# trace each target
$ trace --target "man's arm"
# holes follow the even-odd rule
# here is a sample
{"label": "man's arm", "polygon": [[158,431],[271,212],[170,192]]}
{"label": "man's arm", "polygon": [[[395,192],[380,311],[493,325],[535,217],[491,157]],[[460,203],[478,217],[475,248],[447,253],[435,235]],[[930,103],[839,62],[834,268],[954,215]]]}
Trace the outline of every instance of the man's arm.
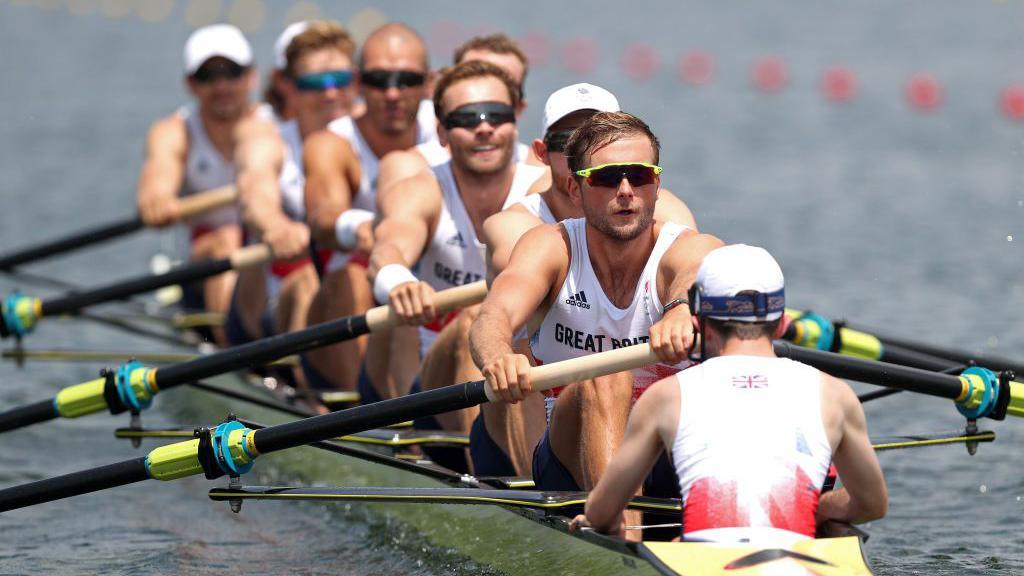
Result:
{"label": "man's arm", "polygon": [[137,192],[137,206],[143,222],[148,226],[166,226],[177,222],[179,218],[178,195],[184,180],[188,141],[187,131],[184,119],[176,114],[157,121],[151,127],[147,135],[144,161],[141,169]]}
{"label": "man's arm", "polygon": [[487,272],[487,280],[490,285],[494,280],[508,265],[512,252],[518,241],[527,231],[544,223],[524,208],[513,206],[489,217],[485,220],[482,230],[482,239],[486,246],[488,267]]}
{"label": "man's arm", "polygon": [[854,523],[866,522],[881,518],[886,514],[888,502],[886,483],[878,460],[867,433],[866,419],[861,404],[852,390],[846,383],[823,373],[822,400],[823,412],[839,419],[835,426],[839,431],[838,445],[833,448],[833,460],[843,487],[826,493],[820,499],[817,511],[817,522],[832,520]]}
{"label": "man's arm", "polygon": [[374,230],[374,245],[371,253],[368,274],[374,285],[374,295],[377,300],[390,302],[402,323],[420,326],[431,321],[435,314],[432,297],[434,290],[429,284],[417,280],[410,270],[417,263],[427,246],[442,210],[442,192],[432,173],[424,172],[396,183],[388,189],[378,192],[378,223]]}
{"label": "man's arm", "polygon": [[599,532],[623,536],[622,513],[629,501],[638,491],[666,445],[673,441],[679,413],[679,388],[674,377],[668,377],[654,384],[638,399],[629,416],[624,439],[598,483],[587,499],[584,517],[578,516],[573,522],[574,527],[589,525]]}
{"label": "man's arm", "polygon": [[686,300],[690,288],[695,280],[704,256],[710,251],[723,245],[722,241],[712,235],[683,232],[662,257],[659,264],[658,277],[658,286],[659,296],[664,306],[671,307],[650,329],[650,343],[652,348],[662,361],[671,364],[675,364],[685,359],[693,343],[693,330],[689,302],[673,304],[681,299]]}
{"label": "man's arm", "polygon": [[527,322],[530,316],[541,307],[555,286],[561,273],[568,265],[569,255],[560,225],[542,225],[527,232],[516,245],[507,268],[496,277],[475,321],[470,329],[470,348],[474,361],[495,392],[506,402],[518,402],[532,389],[529,379],[529,362],[525,355],[514,353],[512,343],[514,331]]}
{"label": "man's arm", "polygon": [[239,200],[244,221],[251,228],[268,244],[276,257],[287,259],[304,255],[309,245],[309,229],[305,224],[291,220],[283,211],[279,177],[284,160],[285,146],[275,126],[266,120],[252,118],[240,123],[236,131],[236,145],[235,160],[237,168],[236,180],[239,192]]}
{"label": "man's arm", "polygon": [[379,190],[384,190],[389,188],[397,182],[413,177],[422,172],[429,170],[429,166],[425,158],[415,149],[409,150],[397,150],[388,153],[380,160],[377,185]]}
{"label": "man's arm", "polygon": [[324,128],[310,135],[303,142],[303,162],[306,181],[305,188],[305,201],[308,224],[319,246],[323,248],[338,250],[350,250],[354,246],[343,246],[339,243],[336,225],[340,216],[351,207],[354,193],[352,173],[357,163],[354,151],[348,141]]}
{"label": "man's arm", "polygon": [[671,222],[684,225],[698,231],[694,216],[686,204],[667,189],[661,187],[655,207],[655,220],[663,222]]}

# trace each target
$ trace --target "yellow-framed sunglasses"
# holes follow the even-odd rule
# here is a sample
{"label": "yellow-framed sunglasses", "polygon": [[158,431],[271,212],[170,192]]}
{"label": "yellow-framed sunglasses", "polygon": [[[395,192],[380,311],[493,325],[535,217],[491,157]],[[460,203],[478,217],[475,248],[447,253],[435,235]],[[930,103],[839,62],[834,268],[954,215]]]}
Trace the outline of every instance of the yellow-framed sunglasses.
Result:
{"label": "yellow-framed sunglasses", "polygon": [[584,178],[590,186],[601,187],[617,188],[624,178],[634,187],[654,184],[664,168],[656,165],[644,162],[619,162],[617,163],[608,163],[582,169],[575,172],[577,176]]}

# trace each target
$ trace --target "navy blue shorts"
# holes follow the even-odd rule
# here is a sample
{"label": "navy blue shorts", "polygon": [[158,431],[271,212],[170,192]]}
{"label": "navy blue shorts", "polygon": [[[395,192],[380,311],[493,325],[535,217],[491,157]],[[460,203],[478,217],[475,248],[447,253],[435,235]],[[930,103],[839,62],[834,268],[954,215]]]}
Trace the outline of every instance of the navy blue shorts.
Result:
{"label": "navy blue shorts", "polygon": [[337,390],[337,387],[309,362],[305,355],[300,355],[300,366],[307,382],[313,390],[323,390],[332,391]]}
{"label": "navy blue shorts", "polygon": [[544,491],[568,491],[573,492],[582,491],[571,474],[560,461],[554,453],[550,445],[548,431],[546,430],[540,442],[534,450],[532,468],[532,474],[536,489]]}
{"label": "navy blue shorts", "polygon": [[[551,448],[547,430],[534,452],[533,461],[533,478],[537,489],[545,491],[578,491],[582,490],[566,467],[562,464]],[[643,482],[643,494],[647,496],[666,498],[681,498],[678,478],[667,452],[663,451],[653,468]]]}
{"label": "navy blue shorts", "polygon": [[492,438],[486,428],[482,411],[474,421],[470,433],[470,452],[475,476],[515,476],[516,472],[512,463],[508,456]]}
{"label": "navy blue shorts", "polygon": [[225,320],[224,327],[225,336],[231,346],[237,346],[251,342],[256,340],[274,335],[274,324],[272,315],[269,306],[265,306],[260,318],[260,322],[261,328],[264,334],[261,336],[254,336],[247,331],[242,321],[241,314],[238,309],[237,304],[237,296],[238,286],[233,293],[231,305]]}

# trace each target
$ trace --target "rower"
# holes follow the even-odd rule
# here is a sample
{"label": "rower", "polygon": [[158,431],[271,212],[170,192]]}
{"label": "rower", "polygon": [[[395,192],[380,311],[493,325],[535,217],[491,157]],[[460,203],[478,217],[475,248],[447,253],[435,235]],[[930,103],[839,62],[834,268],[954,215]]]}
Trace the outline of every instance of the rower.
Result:
{"label": "rower", "polygon": [[[313,324],[346,316],[362,314],[373,305],[371,288],[366,276],[367,255],[372,246],[372,234],[366,224],[373,220],[376,207],[378,163],[381,157],[391,151],[405,149],[437,137],[436,131],[425,132],[417,126],[418,103],[427,96],[428,56],[425,44],[417,33],[405,25],[391,23],[378,28],[366,39],[359,57],[358,90],[365,102],[366,112],[357,118],[347,116],[331,122],[326,130],[311,135],[305,143],[306,194],[307,218],[318,246],[333,251],[326,265],[319,289],[310,307],[307,322]],[[310,351],[302,356],[303,370],[312,387],[355,390],[366,337]]]}
{"label": "rower", "polygon": [[[564,87],[552,93],[545,104],[541,139],[534,140],[532,150],[550,169],[552,177],[548,187],[542,192],[528,195],[518,203],[486,220],[483,229],[483,237],[488,250],[488,278],[492,279],[506,267],[515,244],[527,230],[542,224],[552,224],[568,218],[578,218],[584,215],[581,208],[573,203],[568,190],[571,177],[564,149],[569,137],[580,124],[598,112],[619,112],[619,102],[613,94],[598,86],[582,83]],[[481,406],[481,415],[474,421],[470,436],[470,448],[475,474],[489,476],[531,476],[532,453],[546,428],[542,397],[538,394],[531,394],[518,404],[488,403]],[[666,189],[659,189],[655,208],[655,219],[662,222],[671,221],[696,230],[694,219],[686,205]],[[525,330],[517,334],[514,348],[521,352],[528,350],[529,342]]]}
{"label": "rower", "polygon": [[[376,242],[371,258],[371,273],[374,277],[374,297],[380,302],[389,302],[403,324],[420,326],[419,355],[414,348],[391,346],[386,361],[382,361],[377,346],[368,350],[365,374],[360,378],[360,394],[365,402],[409,393],[412,382],[389,378],[389,364],[403,363],[417,365],[422,358],[420,378],[426,390],[481,377],[468,354],[468,329],[473,310],[462,310],[456,323],[453,315],[435,317],[430,295],[437,291],[483,279],[486,272],[484,246],[478,240],[480,227],[487,217],[521,200],[544,169],[513,161],[513,150],[517,137],[515,112],[519,96],[518,87],[504,70],[487,62],[469,61],[449,69],[437,82],[434,95],[435,112],[441,120],[441,142],[451,148],[452,160],[396,184],[380,197],[381,220],[375,231]],[[467,433],[478,410],[474,408],[438,416],[437,423],[425,423],[425,427],[440,426],[449,431]],[[418,266],[419,278],[409,270]]]}
{"label": "rower", "polygon": [[[497,276],[472,328],[470,341],[473,357],[491,387],[506,402],[520,402],[530,390],[528,374],[530,363],[550,363],[650,341],[663,363],[557,388],[546,400],[549,425],[533,454],[532,475],[540,490],[578,491],[593,488],[621,439],[631,404],[653,382],[690,364],[685,356],[693,334],[687,307],[678,305],[685,297],[704,254],[721,243],[717,238],[699,233],[680,224],[654,221],[654,211],[660,183],[659,142],[646,124],[635,116],[620,112],[603,112],[592,115],[572,133],[565,150],[573,176],[569,181],[569,194],[586,217],[531,228],[516,245],[508,267]],[[532,336],[529,354],[515,353],[512,335],[524,325]],[[674,484],[669,473],[653,490]]]}
{"label": "rower", "polygon": [[[256,81],[250,45],[239,30],[233,26],[220,24],[197,29],[187,40],[184,50],[184,67],[187,88],[195,100],[195,105],[182,108],[152,124],[147,135],[145,158],[141,171],[137,192],[137,203],[141,218],[147,226],[168,226],[179,221],[178,197],[231,184],[235,181],[234,144],[235,130],[240,121],[260,115],[259,107],[248,99]],[[231,206],[215,210],[190,221],[191,231],[190,257],[194,260],[227,258],[242,245],[242,231],[238,207]],[[186,306],[222,313],[228,312],[236,274],[229,272],[205,280],[200,295],[187,290]],[[213,333],[219,344],[226,343],[222,329],[216,328]]]}
{"label": "rower", "polygon": [[305,22],[303,30],[292,39],[286,48],[284,74],[290,83],[282,85],[282,96],[296,116],[288,121],[252,119],[240,124],[236,157],[239,172],[237,181],[245,223],[255,238],[269,245],[277,259],[269,266],[242,271],[225,328],[232,346],[304,327],[309,306],[318,285],[317,276],[308,256],[310,233],[305,221],[304,180],[302,165],[302,146],[305,138],[348,113],[355,99],[354,74],[355,45],[348,33],[336,23],[327,21]]}
{"label": "rower", "polygon": [[[453,65],[475,60],[489,62],[505,70],[517,85],[520,93],[520,102],[516,110],[517,119],[526,108],[524,86],[529,67],[527,57],[519,45],[512,39],[502,32],[489,35],[473,37],[454,50]],[[382,159],[380,168],[379,187],[383,190],[398,181],[447,162],[450,158],[450,152],[436,140],[417,145],[413,150],[393,152]],[[523,142],[517,142],[515,149],[515,161],[526,161],[531,164],[540,165],[540,159],[532,154],[531,148]]]}
{"label": "rower", "polygon": [[[774,356],[772,341],[783,333],[784,283],[781,268],[766,250],[744,245],[730,245],[708,253],[698,273],[693,300],[694,326],[702,334],[703,364],[659,381],[638,401],[630,417],[624,441],[574,524],[613,534],[622,534],[622,510],[640,485],[645,474],[663,451],[671,453],[683,498],[683,539],[782,545],[815,536],[816,526],[826,520],[859,523],[883,517],[887,507],[887,492],[883,475],[867,434],[863,408],[848,384],[799,362]],[[844,487],[819,495],[831,461],[835,464]]]}

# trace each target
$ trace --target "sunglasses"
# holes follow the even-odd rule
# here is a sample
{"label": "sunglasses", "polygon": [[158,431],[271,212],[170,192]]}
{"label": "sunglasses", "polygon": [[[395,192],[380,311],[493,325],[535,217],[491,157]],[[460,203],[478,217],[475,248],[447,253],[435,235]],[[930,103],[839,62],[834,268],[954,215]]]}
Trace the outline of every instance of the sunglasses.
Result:
{"label": "sunglasses", "polygon": [[426,80],[426,74],[418,72],[395,70],[362,70],[360,73],[360,80],[365,85],[377,89],[385,90],[393,87],[400,89],[419,86],[423,85]]}
{"label": "sunglasses", "polygon": [[449,130],[456,128],[474,129],[485,121],[494,127],[507,123],[516,123],[515,112],[513,107],[507,104],[492,102],[483,102],[465,105],[454,110],[446,115],[443,121],[444,128]]}
{"label": "sunglasses", "polygon": [[591,186],[613,188],[617,188],[624,178],[634,187],[649,185],[654,183],[663,170],[660,166],[642,162],[623,162],[603,164],[576,171],[576,175],[586,179],[587,183]]}
{"label": "sunglasses", "polygon": [[343,88],[350,85],[354,76],[352,70],[336,70],[299,76],[294,79],[295,86],[300,91],[315,92],[324,91],[330,88]]}
{"label": "sunglasses", "polygon": [[543,139],[549,153],[563,153],[566,149],[568,141],[575,130],[567,130],[565,131],[552,131],[547,133]]}
{"label": "sunglasses", "polygon": [[208,84],[220,79],[238,80],[242,76],[248,68],[229,61],[204,65],[194,72],[190,77],[195,81],[201,84]]}

